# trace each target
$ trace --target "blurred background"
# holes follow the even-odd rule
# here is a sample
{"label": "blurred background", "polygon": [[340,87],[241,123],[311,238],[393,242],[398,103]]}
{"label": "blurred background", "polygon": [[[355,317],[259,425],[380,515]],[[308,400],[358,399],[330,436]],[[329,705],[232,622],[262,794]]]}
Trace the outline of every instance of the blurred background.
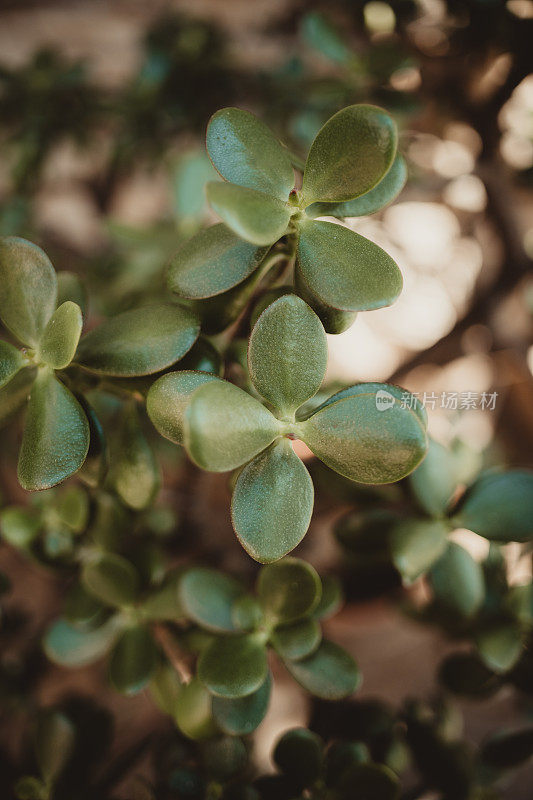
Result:
{"label": "blurred background", "polygon": [[[329,337],[331,381],[390,380],[418,394],[428,409],[431,434],[445,445],[458,437],[487,463],[530,466],[533,435],[533,0],[198,0],[138,2],[134,0],[2,1],[0,16],[0,234],[22,235],[43,246],[57,269],[79,273],[89,293],[91,322],[165,293],[164,267],[181,242],[214,218],[204,203],[203,185],[214,176],[202,146],[208,117],[221,106],[237,105],[256,112],[297,153],[304,156],[319,127],[342,106],[364,101],[384,106],[398,121],[401,148],[409,167],[409,183],[393,206],[370,218],[347,220],[347,224],[384,247],[397,261],[404,275],[404,291],[394,307],[361,315],[346,333]],[[358,657],[365,679],[363,693],[396,702],[411,692],[431,691],[434,668],[448,647],[440,635],[409,622],[381,599],[352,606],[332,623],[332,634]],[[67,673],[49,668],[40,682],[40,698],[47,703],[67,688],[98,693],[117,713],[118,748],[155,723],[156,713],[145,696],[124,700],[104,688],[103,677],[84,670]],[[57,611],[54,578],[26,566],[24,585],[15,586],[15,598],[30,613],[37,632]],[[279,730],[307,719],[302,697],[285,689],[281,678],[267,723],[258,735],[257,750],[266,765],[269,745]],[[512,714],[510,698],[501,695],[489,708],[467,707],[468,732],[473,736]],[[326,567],[335,558],[324,538],[328,515],[316,521],[305,556]],[[230,550],[219,557],[230,565],[239,558],[225,513],[215,526]],[[20,494],[1,463],[5,494]],[[21,558],[2,551],[12,573]],[[218,497],[209,476],[199,491]],[[509,797],[531,797],[525,785]]]}

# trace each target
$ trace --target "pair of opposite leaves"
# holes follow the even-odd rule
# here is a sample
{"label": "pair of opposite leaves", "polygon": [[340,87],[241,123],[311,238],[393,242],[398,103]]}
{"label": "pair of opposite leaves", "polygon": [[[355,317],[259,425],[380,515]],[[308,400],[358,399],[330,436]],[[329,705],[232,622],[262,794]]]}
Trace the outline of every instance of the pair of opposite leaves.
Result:
{"label": "pair of opposite leaves", "polygon": [[83,399],[75,396],[56,373],[74,364],[95,373],[116,377],[127,377],[151,374],[167,368],[183,357],[195,345],[200,329],[199,320],[192,311],[171,304],[143,307],[122,313],[104,323],[80,339],[83,323],[80,305],[67,298],[56,308],[59,296],[72,293],[72,286],[66,292],[46,254],[36,245],[17,237],[0,238],[0,319],[23,347],[19,349],[8,342],[0,342],[0,413],[14,411],[29,397],[18,467],[19,480],[24,489],[35,490],[50,488],[79,470],[87,457],[91,436],[91,424],[96,425],[92,412]]}
{"label": "pair of opposite leaves", "polygon": [[[240,542],[252,557],[265,564],[285,556],[299,543],[307,531],[312,514],[314,495],[312,480],[306,468],[291,448],[290,439],[302,439],[319,459],[339,473],[358,482],[378,484],[397,481],[412,471],[426,454],[426,412],[413,396],[407,404],[403,390],[387,384],[363,383],[342,390],[311,411],[300,407],[316,394],[324,378],[327,361],[327,342],[324,328],[314,311],[297,295],[284,295],[266,308],[259,317],[250,336],[248,354],[250,377],[261,400],[212,374],[189,371],[168,373],[155,381],[147,396],[147,412],[158,431],[173,442],[184,444],[192,460],[203,469],[220,472],[241,468],[235,484],[232,502],[232,521]],[[379,398],[384,391],[388,400],[384,412]]]}
{"label": "pair of opposite leaves", "polygon": [[382,109],[367,105],[353,105],[338,112],[320,130],[311,147],[305,167],[302,192],[294,192],[294,173],[288,153],[267,127],[252,114],[237,108],[222,109],[213,116],[207,128],[206,140],[207,152],[224,181],[207,183],[207,194],[210,205],[224,222],[199,233],[180,249],[169,267],[169,288],[183,298],[194,301],[217,297],[246,281],[260,269],[271,246],[289,232],[297,237],[295,285],[298,291],[321,316],[329,332],[338,332],[352,321],[354,312],[374,309],[391,304],[401,292],[402,280],[398,267],[388,254],[369,240],[340,225],[314,219],[320,215],[343,217],[369,215],[391,202],[405,184],[406,165],[397,151],[397,132],[394,122]]}

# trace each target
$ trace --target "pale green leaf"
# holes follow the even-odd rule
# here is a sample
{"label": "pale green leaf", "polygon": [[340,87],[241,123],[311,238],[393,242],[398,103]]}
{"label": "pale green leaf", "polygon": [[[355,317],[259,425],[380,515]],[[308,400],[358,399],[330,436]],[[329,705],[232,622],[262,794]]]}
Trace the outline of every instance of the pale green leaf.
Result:
{"label": "pale green leaf", "polygon": [[44,652],[51,661],[64,667],[80,667],[88,665],[101,658],[109,649],[115,640],[119,630],[119,625],[117,617],[112,617],[102,626],[94,630],[84,630],[71,625],[63,619],[57,620],[48,630],[43,641]]}
{"label": "pale green leaf", "polygon": [[55,369],[64,369],[72,360],[77,348],[83,324],[81,309],[77,304],[67,300],[56,310],[48,322],[43,334],[39,348],[40,359]]}
{"label": "pale green leaf", "polygon": [[0,388],[6,385],[17,373],[24,365],[24,359],[22,354],[17,348],[5,341],[0,341]]}
{"label": "pale green leaf", "polygon": [[175,721],[181,731],[188,737],[195,740],[200,740],[209,738],[216,734],[217,728],[212,716],[212,696],[197,678],[193,678],[189,683],[181,687],[178,696],[175,713]]}
{"label": "pale green leaf", "polygon": [[287,203],[269,195],[252,189],[242,187],[232,183],[210,182],[206,188],[208,201],[214,211],[229,228],[242,239],[257,246],[271,245],[285,234],[291,215],[291,209]]}
{"label": "pale green leaf", "polygon": [[447,507],[457,486],[457,481],[455,460],[452,452],[434,440],[429,438],[427,454],[421,464],[409,477],[409,483],[421,507],[430,515],[439,516],[443,514]]}
{"label": "pale green leaf", "polygon": [[151,385],[147,398],[146,405],[148,415],[159,433],[177,444],[183,444],[184,431],[183,427],[184,413],[192,393],[201,385],[218,379],[209,373],[186,370],[165,374]]}
{"label": "pale green leaf", "polygon": [[447,546],[447,535],[450,529],[449,525],[444,522],[424,519],[405,519],[393,526],[392,533],[390,537],[390,549],[393,562],[404,580],[408,583],[412,582],[429,569],[440,558]]}

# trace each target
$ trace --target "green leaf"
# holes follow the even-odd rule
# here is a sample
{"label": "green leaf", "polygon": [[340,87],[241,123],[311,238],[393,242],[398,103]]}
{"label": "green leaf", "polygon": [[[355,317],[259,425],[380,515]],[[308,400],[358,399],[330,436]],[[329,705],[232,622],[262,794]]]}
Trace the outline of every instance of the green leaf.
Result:
{"label": "green leaf", "polygon": [[507,620],[505,623],[497,624],[478,632],[475,639],[477,650],[485,665],[498,674],[506,672],[514,666],[520,657],[524,643],[521,629]]}
{"label": "green leaf", "polygon": [[35,735],[35,749],[40,771],[45,783],[50,784],[54,783],[65,767],[72,753],[75,739],[75,731],[71,722],[61,713],[52,709],[47,709],[40,712],[37,719]]}
{"label": "green leaf", "polygon": [[433,566],[446,550],[449,527],[445,522],[422,519],[406,519],[394,525],[390,539],[390,546],[393,563],[407,583],[411,583]]}
{"label": "green leaf", "polygon": [[400,796],[400,783],[398,777],[387,766],[375,764],[359,764],[351,767],[345,772],[335,787],[335,793],[339,800],[352,800],[354,787],[357,787],[357,794],[365,800],[397,800]]}
{"label": "green leaf", "polygon": [[0,341],[0,387],[5,386],[16,374],[24,365],[24,358],[22,354],[17,348],[5,341]]}
{"label": "green leaf", "polygon": [[[220,784],[243,772],[248,762],[248,751],[246,745],[241,739],[231,736],[219,736],[204,743],[202,747],[202,759],[203,767],[208,776]],[[240,783],[236,786],[231,787],[230,793],[234,800],[242,799]]]}
{"label": "green leaf", "polygon": [[66,621],[79,629],[91,630],[101,625],[106,618],[108,610],[90,593],[89,593],[81,583],[73,583],[69,589],[65,599],[63,610]]}
{"label": "green leaf", "polygon": [[265,645],[254,633],[244,635],[226,636],[217,638],[202,651],[198,663],[198,677],[212,694],[230,699],[244,697],[256,692],[265,681],[267,674],[267,662]]}
{"label": "green leaf", "polygon": [[210,182],[206,188],[208,202],[216,213],[227,226],[231,230],[242,239],[257,246],[271,245],[285,234],[291,215],[291,210],[288,203],[256,190],[242,187],[232,183]]}
{"label": "green leaf", "polygon": [[396,155],[397,133],[394,121],[384,110],[372,105],[357,104],[344,108],[328,120],[318,133],[309,151],[304,173],[302,189],[306,205],[319,201],[335,202],[351,200],[371,190],[382,180],[389,170]]}
{"label": "green leaf", "polygon": [[485,590],[483,572],[479,563],[462,547],[454,542],[450,542],[445,552],[432,568],[430,574],[430,580],[435,597],[444,607],[465,617],[473,616],[480,608],[485,595]]}
{"label": "green leaf", "polygon": [[193,392],[200,386],[218,379],[209,373],[188,371],[173,372],[164,375],[152,384],[147,396],[146,406],[148,415],[159,433],[177,444],[183,444],[184,431],[183,427],[184,413]]}
{"label": "green leaf", "polygon": [[46,786],[43,781],[31,776],[24,776],[16,781],[14,788],[15,793],[19,800],[48,800],[49,796],[49,787]]}
{"label": "green leaf", "polygon": [[24,431],[18,466],[18,478],[22,487],[28,490],[40,490],[52,487],[76,472],[83,464],[89,448],[89,424],[81,406],[68,389],[47,369],[41,369],[33,385],[26,414]]}
{"label": "green leaf", "polygon": [[115,640],[119,630],[119,624],[116,617],[112,617],[103,626],[91,631],[81,630],[62,619],[57,620],[48,630],[43,641],[43,648],[45,653],[50,660],[58,665],[72,668],[86,666],[101,658],[109,649]]}
{"label": "green leaf", "polygon": [[297,258],[298,278],[322,303],[344,312],[367,311],[391,305],[398,297],[402,288],[402,275],[394,260],[379,246],[352,230],[336,223],[307,220],[300,224],[301,232],[298,245]]}
{"label": "green leaf", "polygon": [[0,513],[0,532],[4,540],[15,547],[22,548],[28,547],[35,539],[38,535],[42,525],[40,517],[35,511],[30,508],[9,507],[4,509]]}
{"label": "green leaf", "polygon": [[230,632],[238,630],[234,622],[232,614],[233,605],[237,599],[243,595],[243,589],[240,583],[229,576],[215,570],[202,567],[188,569],[182,576],[179,583],[179,599],[185,615],[191,620],[202,627],[215,632]]}
{"label": "green leaf", "polygon": [[258,247],[242,240],[222,223],[201,231],[182,246],[170,262],[167,278],[169,289],[184,298],[195,299],[203,299],[217,296],[240,284],[258,268],[268,251],[268,247]]}
{"label": "green leaf", "polygon": [[321,597],[319,602],[313,613],[314,618],[320,620],[327,619],[337,613],[343,603],[344,599],[341,583],[335,576],[329,575],[323,575],[321,578],[322,590]]}
{"label": "green leaf", "polygon": [[0,388],[0,426],[4,425],[22,406],[28,399],[36,374],[36,369],[23,369],[10,379],[8,383]]}
{"label": "green leaf", "polygon": [[185,370],[198,371],[206,373],[211,373],[215,376],[219,376],[223,374],[224,368],[224,361],[221,354],[207,338],[200,337],[186,355],[180,362],[180,370]]}
{"label": "green leaf", "polygon": [[214,335],[223,331],[240,317],[245,310],[264,274],[262,269],[255,269],[244,281],[230,289],[218,295],[209,298],[189,301],[190,305],[201,318],[202,330],[205,335]]}
{"label": "green leaf", "polygon": [[111,683],[119,692],[129,695],[137,693],[147,685],[156,667],[157,661],[157,650],[150,633],[145,627],[137,626],[125,629],[114,646],[110,659],[109,670]]}
{"label": "green leaf", "polygon": [[103,553],[96,559],[85,564],[82,570],[82,581],[86,589],[106,605],[119,607],[131,604],[136,600],[138,594],[140,581],[138,573],[134,566],[122,556],[112,553]]}
{"label": "green leaf", "polygon": [[427,455],[419,466],[409,477],[409,483],[420,506],[429,514],[433,516],[439,516],[443,514],[447,507],[457,486],[456,469],[455,460],[452,452],[434,440],[429,438]]}
{"label": "green leaf", "polygon": [[185,613],[179,598],[179,588],[181,579],[183,574],[182,570],[178,568],[168,573],[162,585],[152,592],[148,598],[143,602],[142,607],[143,618],[150,620],[183,620]]}
{"label": "green leaf", "polygon": [[317,392],[325,375],[328,353],[326,336],[320,320],[304,301],[295,295],[284,295],[267,307],[260,316],[252,331],[249,342],[248,360],[251,380],[259,393],[272,405],[290,418],[293,412]]}
{"label": "green leaf", "polygon": [[179,692],[175,717],[176,723],[181,731],[188,737],[195,740],[208,739],[218,731],[212,716],[212,696],[197,678],[193,678],[188,684],[183,686]]}
{"label": "green leaf", "polygon": [[46,325],[39,347],[39,352],[41,360],[49,365],[54,369],[63,369],[72,361],[77,348],[83,324],[81,308],[71,301],[67,301],[58,307]]}
{"label": "green leaf", "polygon": [[177,711],[179,694],[182,688],[182,684],[176,670],[167,662],[161,662],[155,671],[150,681],[150,692],[156,704],[161,711],[174,717]]}
{"label": "green leaf", "polygon": [[126,505],[136,510],[141,510],[148,507],[154,500],[159,490],[161,478],[158,463],[152,448],[142,429],[139,412],[135,403],[131,402],[124,406],[119,417],[117,427],[112,440],[111,453],[111,461],[109,478],[113,486]]}
{"label": "green leaf", "polygon": [[79,486],[69,486],[60,495],[57,502],[56,510],[60,521],[72,531],[78,533],[82,531],[87,525],[89,514],[89,499],[85,490]]}
{"label": "green leaf", "polygon": [[338,393],[321,406],[306,420],[297,424],[298,433],[318,458],[341,475],[359,482],[376,484],[394,482],[407,475],[419,464],[426,452],[426,424],[424,410],[418,405],[402,407],[403,395],[410,396],[399,388],[388,384],[356,384]]}
{"label": "green leaf", "polygon": [[84,285],[77,274],[67,271],[61,271],[57,273],[58,290],[57,301],[58,307],[67,301],[71,301],[79,306],[83,315],[86,315],[87,309],[87,294]]}
{"label": "green leaf", "polygon": [[310,290],[302,276],[300,270],[296,269],[294,277],[295,287],[298,294],[313,310],[319,318],[323,325],[326,333],[333,334],[339,334],[350,328],[357,317],[357,312],[339,310],[324,303],[314,294]]}
{"label": "green leaf", "polygon": [[467,528],[490,540],[526,542],[533,539],[533,472],[522,470],[512,470],[501,473],[485,473],[467,491],[453,520],[459,526]]}
{"label": "green leaf", "polygon": [[53,266],[44,252],[37,246],[23,239],[16,237],[0,238],[0,317],[8,329],[24,344],[33,347],[37,346],[47,323],[56,308],[57,290],[57,279]]}
{"label": "green leaf", "polygon": [[312,655],[302,660],[285,662],[286,667],[295,680],[313,695],[326,700],[339,700],[349,696],[356,690],[359,685],[361,678],[358,668],[351,656],[344,650],[334,643],[323,640],[320,646]]}
{"label": "green leaf", "polygon": [[267,711],[270,699],[272,680],[269,672],[264,682],[253,694],[234,699],[222,697],[213,697],[212,706],[213,717],[222,731],[233,736],[246,736],[253,732],[263,720]]}
{"label": "green leaf", "polygon": [[299,559],[289,557],[278,563],[269,565],[263,568],[260,573],[257,586],[259,598],[267,616],[278,623],[289,623],[309,614],[317,607],[321,594],[321,581],[315,569],[309,564]]}
{"label": "green leaf", "polygon": [[75,361],[85,368],[93,372],[120,377],[129,377],[152,374],[171,366],[188,352],[198,337],[199,329],[199,322],[195,314],[189,310],[175,305],[153,305],[126,311],[106,321],[85,336],[80,342]]}
{"label": "green leaf", "polygon": [[284,285],[264,290],[261,292],[250,314],[250,329],[253,329],[262,313],[275,301],[284,296],[294,294],[294,288],[288,285]]}
{"label": "green leaf", "polygon": [[304,14],[301,23],[301,32],[307,44],[321,53],[327,58],[337,64],[348,64],[354,57],[351,48],[344,42],[339,33],[333,26],[330,20],[323,14],[316,12],[311,12]]}
{"label": "green leaf", "polygon": [[499,732],[490,736],[481,747],[480,760],[484,763],[498,770],[514,769],[533,757],[533,726],[514,731]]}
{"label": "green leaf", "polygon": [[290,779],[298,789],[312,786],[321,776],[323,764],[323,742],[319,736],[311,731],[304,728],[296,728],[286,732],[279,740],[274,748],[273,759],[280,771]]}
{"label": "green leaf", "polygon": [[262,609],[257,599],[251,595],[246,594],[241,596],[235,600],[232,606],[232,621],[236,629],[243,632],[249,632],[257,629],[261,624],[263,620],[263,614]]}
{"label": "green leaf", "polygon": [[317,203],[307,209],[306,214],[314,216],[332,216],[342,218],[348,218],[368,216],[381,210],[391,203],[400,194],[407,180],[407,166],[401,155],[396,155],[394,162],[386,174],[374,188],[353,200],[342,203]]}
{"label": "green leaf", "polygon": [[258,455],[242,469],[236,481],[231,504],[232,522],[239,541],[252,558],[262,563],[270,563],[281,558],[294,549],[304,537],[309,525],[313,509],[314,493],[312,480],[305,466],[294,452],[288,439],[282,439]]}
{"label": "green leaf", "polygon": [[224,472],[240,466],[248,461],[271,444],[281,433],[282,425],[261,403],[241,389],[227,382],[216,380],[196,389],[189,402],[184,414],[185,446],[190,456],[197,465],[204,469],[215,472]]}
{"label": "green leaf", "polygon": [[476,654],[463,652],[450,655],[442,662],[439,671],[439,680],[449,691],[462,696],[480,698],[492,696],[501,686],[501,679],[481,661]]}
{"label": "green leaf", "polygon": [[219,109],[210,119],[206,134],[206,147],[212,163],[223,178],[240,186],[265,192],[285,201],[294,184],[294,175],[288,154],[264,123],[251,113],[238,108],[230,108]]}
{"label": "green leaf", "polygon": [[288,625],[278,626],[274,629],[271,639],[271,642],[275,649],[282,658],[293,661],[297,661],[310,655],[317,649],[320,644],[322,636],[320,625],[315,618],[306,618]]}

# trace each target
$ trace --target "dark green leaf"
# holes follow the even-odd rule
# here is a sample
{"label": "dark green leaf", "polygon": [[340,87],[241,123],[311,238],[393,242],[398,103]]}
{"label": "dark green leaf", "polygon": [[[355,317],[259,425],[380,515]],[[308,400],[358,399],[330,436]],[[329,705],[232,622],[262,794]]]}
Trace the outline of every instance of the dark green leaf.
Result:
{"label": "dark green leaf", "polygon": [[247,632],[258,629],[263,620],[263,613],[260,605],[256,598],[250,595],[243,595],[234,601],[232,608],[232,620],[236,629],[243,632]]}
{"label": "dark green leaf", "polygon": [[212,116],[207,128],[206,137],[206,148],[213,164],[223,178],[240,186],[265,192],[285,201],[294,184],[294,175],[288,155],[266,125],[251,113],[237,108],[220,109]]}
{"label": "dark green leaf", "polygon": [[214,735],[218,731],[212,716],[212,696],[197,678],[193,678],[189,683],[183,686],[179,691],[175,716],[176,723],[182,732],[191,739],[205,739]]}
{"label": "dark green leaf", "polygon": [[286,661],[285,665],[292,676],[310,693],[326,700],[339,700],[349,696],[358,688],[361,678],[358,668],[351,656],[339,646],[324,639],[318,649],[311,655],[303,660],[295,661]]}
{"label": "dark green leaf", "polygon": [[137,405],[133,402],[123,406],[112,441],[109,479],[118,494],[127,505],[136,510],[140,510],[149,506],[155,498],[160,488],[160,473],[158,463],[152,448],[142,429]]}
{"label": "dark green leaf", "polygon": [[319,131],[309,151],[304,174],[302,191],[306,205],[319,201],[335,202],[351,200],[373,189],[388,172],[396,155],[397,135],[395,123],[385,111],[375,106],[358,104],[344,108],[332,117]]}
{"label": "dark green leaf", "polygon": [[197,389],[192,396],[186,409],[184,417],[185,445],[188,452],[197,465],[209,471],[220,472],[231,470],[247,462],[273,442],[282,432],[283,426],[261,403],[241,389],[227,382],[215,380]]}
{"label": "dark green leaf", "polygon": [[188,352],[198,337],[199,323],[195,314],[189,310],[175,305],[153,305],[126,311],[108,320],[85,336],[80,342],[76,355],[76,362],[93,372],[120,377],[129,377],[152,374],[171,366]]}
{"label": "dark green leaf", "polygon": [[110,679],[115,688],[122,693],[130,695],[138,692],[147,685],[156,667],[157,661],[157,650],[150,633],[145,627],[136,626],[125,629],[116,643],[111,654],[109,668]]}
{"label": "dark green leaf", "polygon": [[502,473],[488,473],[480,477],[468,490],[454,519],[459,526],[467,528],[490,540],[527,542],[533,538],[533,472],[518,470],[512,470]]}
{"label": "dark green leaf", "polygon": [[223,697],[213,697],[212,706],[213,717],[219,726],[224,732],[233,736],[246,736],[253,732],[262,721],[267,711],[270,699],[272,679],[268,672],[267,677],[258,690],[247,696],[234,699],[230,699]]}
{"label": "dark green leaf", "polygon": [[208,339],[200,337],[186,355],[180,362],[180,370],[185,370],[198,371],[206,373],[211,373],[216,376],[222,376],[224,369],[224,364],[223,359],[220,353]]}
{"label": "dark green leaf", "polygon": [[18,475],[21,485],[28,490],[38,490],[50,488],[76,472],[83,464],[89,448],[89,423],[80,405],[68,389],[47,369],[41,369],[32,388],[26,414],[23,438],[18,465]]}
{"label": "dark green leaf", "polygon": [[342,311],[332,307],[324,303],[314,294],[310,290],[302,275],[300,270],[296,269],[294,277],[295,284],[295,288],[298,294],[316,313],[323,325],[326,333],[333,334],[339,334],[350,328],[357,316],[357,311]]}
{"label": "dark green leaf", "polygon": [[465,617],[471,616],[478,611],[483,601],[485,594],[484,578],[482,568],[464,548],[454,542],[450,542],[445,552],[431,569],[430,578],[434,594],[438,602],[446,608]]}
{"label": "dark green leaf", "polygon": [[194,622],[204,628],[217,632],[229,632],[239,630],[234,623],[232,612],[233,605],[237,599],[243,595],[243,589],[240,583],[229,576],[215,570],[202,567],[188,569],[181,577],[179,584],[179,599],[185,615]]}
{"label": "dark green leaf", "polygon": [[35,747],[36,755],[42,777],[47,784],[52,784],[60,775],[72,753],[75,737],[75,731],[71,722],[61,713],[52,709],[48,709],[40,712],[38,716],[35,734]]}
{"label": "dark green leaf", "polygon": [[390,546],[393,563],[407,583],[411,583],[433,566],[437,560],[441,557],[447,546],[447,536],[449,532],[449,525],[438,520],[416,519],[406,519],[394,525],[390,539]]}
{"label": "dark green leaf", "polygon": [[14,346],[4,341],[0,341],[0,387],[5,386],[16,374],[24,365],[24,359],[22,353]]}
{"label": "dark green leaf", "polygon": [[281,623],[289,623],[309,614],[317,607],[321,594],[321,582],[316,570],[309,564],[299,559],[288,557],[282,561],[265,567],[261,570],[258,581],[258,596],[267,616],[272,620]]}
{"label": "dark green leaf", "polygon": [[200,386],[218,378],[208,373],[191,371],[168,373],[154,382],[148,393],[146,404],[148,415],[159,433],[177,444],[183,444],[183,420],[186,407],[193,392]]}
{"label": "dark green leaf", "polygon": [[291,215],[291,210],[288,203],[256,190],[242,187],[232,183],[210,182],[206,188],[208,201],[215,212],[227,226],[231,230],[242,239],[257,246],[271,245],[285,234]]}
{"label": "dark green leaf", "polygon": [[78,305],[70,301],[67,301],[58,307],[46,325],[39,347],[39,358],[54,369],[64,369],[72,360],[77,348],[83,324],[81,309]]}
{"label": "dark green leaf", "polygon": [[332,575],[323,575],[321,578],[322,590],[321,597],[319,602],[313,613],[314,618],[320,620],[327,619],[335,614],[339,610],[342,605],[344,598],[341,584],[338,578]]}
{"label": "dark green leaf", "polygon": [[320,644],[322,636],[320,625],[314,618],[308,618],[286,625],[276,627],[271,637],[271,643],[282,658],[293,661],[297,661],[310,655],[317,649]]}
{"label": "dark green leaf", "polygon": [[401,155],[397,155],[392,165],[386,174],[374,188],[353,200],[342,203],[318,203],[307,209],[306,214],[316,216],[332,216],[342,218],[362,217],[373,214],[387,206],[399,195],[407,180],[407,169],[405,161]]}
{"label": "dark green leaf", "polygon": [[107,609],[89,592],[85,588],[81,583],[74,583],[70,588],[65,599],[64,608],[64,616],[67,622],[80,629],[90,630],[102,624],[107,615]]}
{"label": "dark green leaf", "polygon": [[6,326],[22,343],[37,348],[44,329],[56,306],[57,292],[57,281],[54,269],[46,254],[37,246],[23,239],[16,237],[0,238],[0,317]]}
{"label": "dark green leaf", "polygon": [[15,547],[24,548],[29,546],[37,536],[41,528],[41,520],[39,515],[35,511],[30,508],[9,507],[4,509],[0,513],[0,531],[4,540]]}
{"label": "dark green leaf", "polygon": [[265,646],[255,633],[246,635],[226,636],[217,638],[201,653],[198,663],[198,676],[211,693],[218,696],[233,699],[247,696],[257,691],[264,682],[267,674],[267,662]]}
{"label": "dark green leaf", "polygon": [[311,478],[305,466],[294,452],[288,439],[282,439],[258,455],[241,470],[236,482],[231,504],[232,522],[238,538],[244,548],[253,558],[262,563],[268,563],[278,560],[295,548],[307,532],[313,509],[314,491]]}
{"label": "dark green leaf", "polygon": [[168,273],[168,288],[183,298],[202,299],[214,297],[240,284],[258,268],[268,251],[268,247],[258,247],[242,240],[223,224],[217,224],[198,233],[181,247],[171,261]]}
{"label": "dark green leaf", "polygon": [[92,560],[85,564],[82,570],[82,581],[86,589],[105,604],[119,607],[133,603],[138,595],[140,579],[137,571],[131,563],[122,556],[112,553],[103,553],[96,560]]}
{"label": "dark green leaf", "polygon": [[55,622],[48,630],[43,641],[43,649],[49,659],[60,666],[71,667],[80,667],[90,664],[99,659],[107,652],[115,640],[119,630],[117,618],[113,617],[102,626],[92,631],[80,630],[61,619]]}
{"label": "dark green leaf", "polygon": [[298,247],[298,277],[309,291],[325,304],[345,312],[368,311],[390,305],[396,300],[402,290],[402,276],[394,260],[379,246],[352,230],[336,223],[309,220],[302,223]]}
{"label": "dark green leaf", "polygon": [[336,794],[340,800],[353,800],[353,790],[357,788],[357,795],[363,800],[397,800],[400,796],[400,784],[396,775],[387,766],[375,764],[361,764],[353,766],[346,771],[335,787]]}
{"label": "dark green leaf", "polygon": [[294,784],[299,789],[312,786],[321,776],[323,761],[323,743],[318,735],[304,728],[297,728],[288,731],[280,738],[275,747],[272,758],[278,767]]}
{"label": "dark green leaf", "polygon": [[456,467],[453,453],[434,440],[428,439],[428,450],[426,456],[420,465],[409,477],[409,483],[421,507],[429,514],[433,516],[439,516],[443,514],[457,486]]}
{"label": "dark green leaf", "polygon": [[[408,474],[419,464],[426,452],[426,424],[424,411],[420,406],[409,407],[409,394],[391,384],[357,384],[336,394],[320,407],[305,421],[298,423],[298,433],[311,449],[325,464],[346,477],[359,482],[379,484],[396,481]],[[408,400],[406,407],[402,406],[403,394]]]}
{"label": "dark green leaf", "polygon": [[485,665],[496,673],[503,673],[511,669],[518,660],[521,654],[523,645],[523,636],[521,630],[510,622],[510,621],[481,630],[477,635],[475,640],[478,652]]}
{"label": "dark green leaf", "polygon": [[251,379],[258,392],[270,403],[290,418],[294,411],[317,392],[325,375],[327,363],[327,339],[321,322],[305,302],[295,295],[284,295],[272,303],[260,316],[251,333],[248,358]]}

